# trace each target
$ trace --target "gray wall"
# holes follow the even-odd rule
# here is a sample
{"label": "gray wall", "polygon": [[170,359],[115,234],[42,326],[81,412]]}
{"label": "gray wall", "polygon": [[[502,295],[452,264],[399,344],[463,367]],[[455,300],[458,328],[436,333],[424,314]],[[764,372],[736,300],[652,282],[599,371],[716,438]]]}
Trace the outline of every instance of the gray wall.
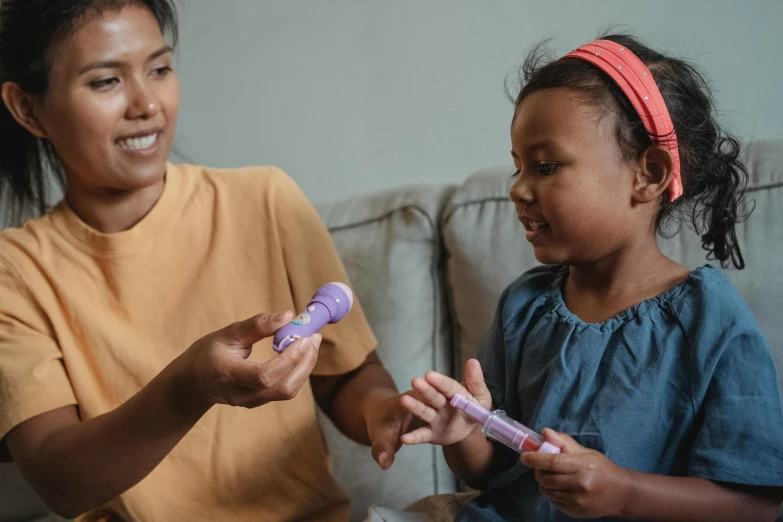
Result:
{"label": "gray wall", "polygon": [[216,166],[275,164],[289,172],[316,202],[416,182],[459,182],[476,169],[510,161],[508,131],[511,109],[503,90],[505,76],[522,62],[524,51],[541,38],[551,36],[556,50],[565,52],[591,39],[603,29],[616,23],[668,51],[698,62],[711,78],[724,121],[742,137],[783,135],[783,69],[779,51],[783,48],[783,2],[776,0],[737,2],[733,0],[564,1],[374,0],[182,0],[182,29],[179,65],[183,94],[176,146],[190,161]]}

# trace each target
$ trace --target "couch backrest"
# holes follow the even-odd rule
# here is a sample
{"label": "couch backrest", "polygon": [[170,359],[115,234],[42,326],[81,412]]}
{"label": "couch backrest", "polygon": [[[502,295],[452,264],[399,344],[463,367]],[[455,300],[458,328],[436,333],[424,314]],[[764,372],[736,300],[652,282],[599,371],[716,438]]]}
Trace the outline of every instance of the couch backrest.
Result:
{"label": "couch backrest", "polygon": [[[509,167],[496,167],[477,172],[459,187],[443,213],[442,230],[448,261],[447,273],[457,348],[457,369],[462,368],[466,359],[472,356],[491,321],[500,292],[520,274],[537,264],[508,195],[512,180],[513,169]],[[751,178],[748,194],[755,202],[755,209],[750,218],[739,227],[739,239],[747,266],[743,271],[731,270],[725,271],[750,307],[761,325],[775,357],[779,374],[783,382],[783,322],[779,319],[783,306],[783,140],[760,140],[743,143],[743,153]],[[694,268],[707,262],[698,237],[691,229],[685,229],[671,239],[660,240],[665,253],[684,265]]]}

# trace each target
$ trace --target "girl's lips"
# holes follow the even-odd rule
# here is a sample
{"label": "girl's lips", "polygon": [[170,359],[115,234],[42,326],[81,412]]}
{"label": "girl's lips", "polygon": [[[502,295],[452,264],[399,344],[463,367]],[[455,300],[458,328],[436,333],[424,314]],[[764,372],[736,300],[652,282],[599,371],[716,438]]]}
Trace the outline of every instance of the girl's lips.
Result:
{"label": "girl's lips", "polygon": [[531,243],[538,239],[549,230],[551,229],[550,225],[544,221],[534,220],[526,216],[518,216],[519,221],[522,223],[526,231],[526,239]]}

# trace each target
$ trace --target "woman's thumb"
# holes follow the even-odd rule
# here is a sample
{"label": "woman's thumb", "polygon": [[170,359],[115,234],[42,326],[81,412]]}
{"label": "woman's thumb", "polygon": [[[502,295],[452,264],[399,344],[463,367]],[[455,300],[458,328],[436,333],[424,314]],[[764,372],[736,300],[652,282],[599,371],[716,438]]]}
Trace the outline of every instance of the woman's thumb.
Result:
{"label": "woman's thumb", "polygon": [[230,325],[222,331],[225,336],[225,340],[229,343],[237,344],[245,346],[251,345],[261,340],[274,334],[276,330],[283,326],[291,321],[292,315],[290,310],[279,314],[259,314],[242,321],[237,322]]}
{"label": "woman's thumb", "polygon": [[382,469],[386,470],[390,468],[394,460],[395,451],[393,447],[385,441],[377,441],[372,444],[371,452],[373,457]]}

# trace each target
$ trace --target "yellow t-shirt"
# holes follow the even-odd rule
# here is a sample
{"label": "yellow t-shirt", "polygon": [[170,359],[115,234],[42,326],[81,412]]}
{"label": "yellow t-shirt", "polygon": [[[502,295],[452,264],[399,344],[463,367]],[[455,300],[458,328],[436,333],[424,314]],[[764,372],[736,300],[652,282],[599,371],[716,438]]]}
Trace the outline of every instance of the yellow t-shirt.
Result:
{"label": "yellow t-shirt", "polygon": [[[328,281],[349,281],[329,236],[317,213],[292,180],[276,168],[213,169],[169,163],[164,193],[150,212],[131,230],[105,235],[87,226],[63,203],[44,216],[0,233],[0,439],[18,424],[34,416],[67,405],[77,405],[82,419],[92,418],[120,406],[201,336],[259,312],[301,311],[317,288]],[[309,382],[292,401],[274,402],[252,410],[215,405],[147,477],[105,507],[125,519],[146,521],[215,520],[348,520],[348,500],[329,473],[328,457],[316,416],[316,407]],[[323,341],[314,375],[342,374],[359,367],[376,342],[357,301],[343,321],[323,328]],[[251,358],[264,361],[274,356],[269,338],[256,345]]]}

